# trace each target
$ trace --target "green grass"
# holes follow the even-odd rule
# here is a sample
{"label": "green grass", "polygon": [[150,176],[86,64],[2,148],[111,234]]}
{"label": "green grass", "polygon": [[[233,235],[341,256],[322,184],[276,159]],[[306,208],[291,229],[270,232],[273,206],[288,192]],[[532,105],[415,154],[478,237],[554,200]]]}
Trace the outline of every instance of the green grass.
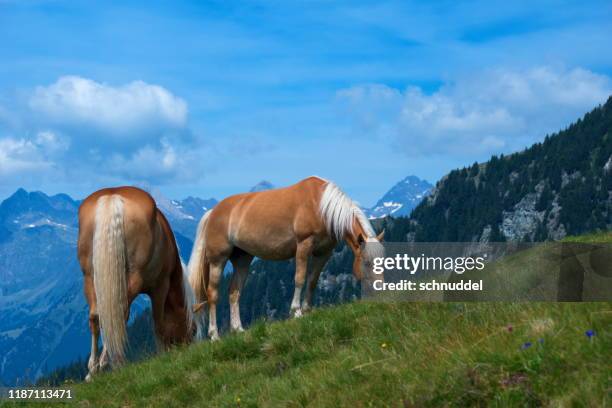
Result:
{"label": "green grass", "polygon": [[[164,407],[180,406],[233,407],[339,407],[502,406],[604,406],[610,402],[610,351],[612,347],[612,303],[555,304],[551,303],[412,303],[390,304],[357,302],[349,305],[319,309],[300,319],[273,323],[258,323],[245,333],[227,336],[217,343],[205,342],[176,349],[149,360],[100,375],[91,384],[74,384],[74,392],[80,406],[141,406]],[[591,328],[597,334],[590,339],[584,333]],[[532,346],[522,351],[524,342],[533,342]]]}
{"label": "green grass", "polygon": [[563,242],[589,243],[612,243],[612,232],[608,231],[599,232],[587,234],[576,236],[570,236],[563,239]]}

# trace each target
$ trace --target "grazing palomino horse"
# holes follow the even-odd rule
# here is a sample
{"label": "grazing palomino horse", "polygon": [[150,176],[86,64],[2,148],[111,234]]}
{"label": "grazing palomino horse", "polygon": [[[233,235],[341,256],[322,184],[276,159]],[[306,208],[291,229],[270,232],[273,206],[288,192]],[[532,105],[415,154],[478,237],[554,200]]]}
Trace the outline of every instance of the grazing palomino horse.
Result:
{"label": "grazing palomino horse", "polygon": [[[191,342],[198,323],[193,317],[194,295],[190,286],[181,261],[174,236],[164,215],[158,210],[152,197],[144,191],[133,187],[119,187],[99,190],[85,199],[79,209],[78,257],[84,276],[84,290],[89,306],[89,322],[91,333],[91,352],[86,380],[90,380],[95,373],[109,364],[120,364],[125,360],[126,328],[130,304],[139,293],[147,293],[151,299],[158,345],[166,347],[176,343]],[[104,348],[98,358],[98,340],[101,328]]]}
{"label": "grazing palomino horse", "polygon": [[[382,254],[382,233],[377,237],[371,225],[359,207],[333,183],[317,177],[309,177],[289,187],[265,191],[234,195],[223,200],[203,216],[199,224],[197,234],[189,264],[189,279],[194,290],[197,302],[207,302],[209,307],[209,337],[213,340],[218,339],[216,315],[216,306],[218,299],[218,285],[227,260],[231,261],[234,270],[230,285],[230,296],[231,330],[242,331],[239,309],[239,298],[248,273],[249,266],[254,256],[267,260],[285,260],[294,257],[296,263],[294,296],[291,305],[292,314],[297,317],[311,307],[313,294],[321,271],[339,241],[344,239],[354,254],[353,273],[358,280],[362,278],[361,262]],[[300,306],[301,292],[306,279],[309,256],[312,260],[304,302]],[[366,242],[373,244],[362,246]]]}

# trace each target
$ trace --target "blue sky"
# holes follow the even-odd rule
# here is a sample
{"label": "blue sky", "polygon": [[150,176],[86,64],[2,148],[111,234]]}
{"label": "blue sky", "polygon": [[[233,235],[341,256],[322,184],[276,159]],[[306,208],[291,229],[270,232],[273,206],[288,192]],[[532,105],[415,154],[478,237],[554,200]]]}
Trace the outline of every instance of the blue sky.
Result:
{"label": "blue sky", "polygon": [[246,189],[263,179],[284,186],[314,173],[334,180],[363,205],[369,206],[398,180],[411,173],[434,182],[451,169],[487,159],[492,154],[516,151],[561,128],[604,101],[612,92],[612,55],[610,49],[612,6],[611,2],[460,2],[309,1],[305,2],[108,2],[0,1],[0,197],[6,197],[18,187],[83,196],[102,186],[121,184],[149,185],[176,199],[190,195],[223,197]]}

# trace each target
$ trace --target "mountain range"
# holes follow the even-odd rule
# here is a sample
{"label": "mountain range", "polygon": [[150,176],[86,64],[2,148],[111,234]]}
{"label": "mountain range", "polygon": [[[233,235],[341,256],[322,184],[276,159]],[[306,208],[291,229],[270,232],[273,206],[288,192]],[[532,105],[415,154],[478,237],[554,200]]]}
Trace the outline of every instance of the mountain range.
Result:
{"label": "mountain range", "polygon": [[275,186],[270,182],[266,180],[262,180],[250,189],[249,192],[258,192],[267,190],[275,188]]}
{"label": "mountain range", "polygon": [[151,193],[155,200],[159,209],[165,214],[172,226],[180,251],[181,256],[184,260],[188,260],[191,252],[193,237],[195,237],[198,223],[203,214],[216,205],[218,201],[214,198],[204,199],[190,196],[182,200],[173,200],[169,199],[156,190],[152,190]]}
{"label": "mountain range", "polygon": [[0,204],[0,223],[3,231],[0,240],[0,337],[0,381],[10,384],[15,382],[15,377],[34,378],[42,374],[46,367],[53,367],[66,361],[65,351],[84,353],[86,344],[81,341],[86,335],[84,300],[81,294],[82,281],[76,256],[76,239],[77,235],[76,214],[79,203],[62,194],[50,197],[40,192],[29,193],[21,189]]}
{"label": "mountain range", "polygon": [[412,175],[405,178],[396,184],[371,208],[364,210],[370,219],[383,218],[387,216],[409,216],[411,212],[429,193],[433,187],[429,182]]}
{"label": "mountain range", "polygon": [[543,141],[514,154],[494,156],[488,161],[452,171],[441,179],[426,199],[412,211],[408,238],[418,241],[535,241],[558,240],[568,235],[575,235],[596,230],[607,230],[612,228],[612,96],[606,103],[594,109],[560,132],[546,136]]}
{"label": "mountain range", "polygon": [[[12,385],[32,381],[56,367],[73,361],[77,358],[86,356],[89,351],[89,331],[87,325],[87,307],[82,291],[82,275],[76,256],[76,244],[78,229],[77,213],[80,202],[65,194],[49,196],[42,192],[30,192],[20,189],[0,204],[0,316],[0,383]],[[199,220],[203,214],[218,203],[215,198],[188,197],[181,200],[170,200],[158,191],[151,189],[158,206],[171,222],[183,260],[188,260]],[[413,206],[412,196],[404,193],[405,180],[419,180],[410,176],[384,195],[400,205]],[[148,299],[141,295],[133,306],[131,316],[137,316],[148,307]],[[270,290],[278,284],[288,286],[292,283],[287,279],[273,284],[270,278],[259,277]],[[262,181],[253,187],[250,191],[263,191],[274,187],[269,181]],[[267,314],[274,315],[276,309],[269,304]],[[375,213],[378,218],[384,213],[378,209]],[[278,290],[289,292],[288,288]],[[388,207],[390,212],[396,208]]]}

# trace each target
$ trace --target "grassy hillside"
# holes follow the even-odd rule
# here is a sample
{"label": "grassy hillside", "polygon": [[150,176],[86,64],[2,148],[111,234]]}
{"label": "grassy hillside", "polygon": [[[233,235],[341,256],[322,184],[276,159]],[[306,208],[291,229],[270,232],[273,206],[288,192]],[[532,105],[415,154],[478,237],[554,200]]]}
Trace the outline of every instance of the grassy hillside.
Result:
{"label": "grassy hillside", "polygon": [[[215,407],[302,406],[326,407],[349,406],[391,406],[398,407],[450,405],[457,406],[491,405],[495,406],[554,405],[604,406],[609,403],[612,303],[550,304],[491,303],[487,304],[435,303],[380,304],[357,302],[349,305],[318,309],[304,318],[270,324],[256,323],[246,333],[227,336],[217,343],[205,342],[171,351],[156,358],[101,375],[93,383],[74,385],[74,392],[83,406],[208,406]],[[593,329],[595,334],[590,338],[584,333]]]}
{"label": "grassy hillside", "polygon": [[[612,303],[402,303],[388,304],[360,301],[341,306],[320,308],[300,319],[272,323],[258,321],[246,333],[226,336],[218,343],[204,342],[184,347],[97,377],[92,384],[73,384],[76,397],[83,406],[199,406],[226,407],[311,406],[315,407],[364,406],[418,407],[423,406],[605,406],[610,403],[612,365],[608,360],[612,346]],[[565,239],[572,242],[612,242],[612,233],[598,233]],[[509,260],[521,264],[526,261],[524,253]],[[539,274],[531,268],[524,269]]]}

